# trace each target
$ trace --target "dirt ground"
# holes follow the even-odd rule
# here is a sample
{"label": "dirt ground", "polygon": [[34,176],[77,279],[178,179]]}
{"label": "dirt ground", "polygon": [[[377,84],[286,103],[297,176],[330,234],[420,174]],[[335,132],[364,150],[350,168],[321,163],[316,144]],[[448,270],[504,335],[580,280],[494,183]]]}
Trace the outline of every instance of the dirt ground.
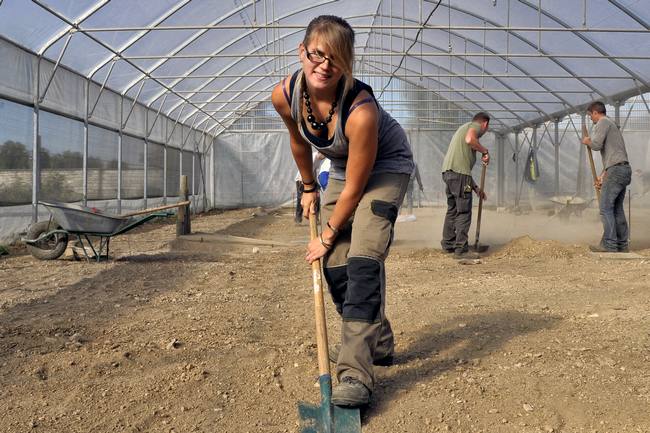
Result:
{"label": "dirt ground", "polygon": [[[268,212],[250,209],[199,215],[192,221],[194,236],[176,241],[173,222],[151,224],[112,241],[113,261],[99,263],[62,260],[39,262],[17,246],[0,263],[0,432],[228,432],[298,432],[297,401],[318,402],[311,276],[303,257],[308,228],[293,224],[290,209]],[[429,432],[591,432],[650,432],[650,233],[647,229],[648,216],[638,215],[632,226],[632,249],[643,258],[617,261],[589,254],[587,244],[596,242],[601,229],[594,213],[563,220],[543,214],[518,215],[485,211],[481,241],[492,246],[479,264],[463,265],[438,250],[442,209],[416,209],[417,221],[397,223],[396,238],[387,265],[388,292],[387,311],[396,333],[397,365],[377,368],[378,383],[371,406],[362,412],[364,433]],[[328,298],[330,342],[338,341],[338,322]]]}

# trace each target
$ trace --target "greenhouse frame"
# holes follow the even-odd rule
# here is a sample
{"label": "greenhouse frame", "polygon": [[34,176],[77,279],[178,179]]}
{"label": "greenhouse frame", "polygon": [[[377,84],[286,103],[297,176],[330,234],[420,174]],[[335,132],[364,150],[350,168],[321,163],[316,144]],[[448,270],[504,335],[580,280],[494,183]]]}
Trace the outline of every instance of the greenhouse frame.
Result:
{"label": "greenhouse frame", "polygon": [[309,18],[325,12],[344,16],[357,31],[355,74],[375,88],[379,101],[407,131],[429,193],[419,203],[438,204],[444,202],[438,174],[440,160],[453,130],[477,111],[487,111],[493,118],[488,139],[498,163],[488,174],[488,186],[497,193],[497,206],[518,205],[528,188],[521,173],[528,148],[538,149],[543,177],[527,195],[592,194],[583,146],[578,143],[586,105],[595,100],[605,101],[624,133],[641,178],[647,174],[649,157],[647,152],[649,69],[648,10],[635,1],[573,1],[568,15],[563,1],[503,0],[474,2],[452,1],[297,2],[290,5],[278,0],[244,2],[154,1],[4,1],[0,3],[0,44],[3,61],[0,67],[2,186],[0,200],[3,237],[11,237],[44,215],[38,200],[79,202],[119,212],[177,200],[179,174],[189,175],[194,209],[279,205],[291,199],[293,170],[285,132],[269,101],[271,88],[298,66],[296,51]]}

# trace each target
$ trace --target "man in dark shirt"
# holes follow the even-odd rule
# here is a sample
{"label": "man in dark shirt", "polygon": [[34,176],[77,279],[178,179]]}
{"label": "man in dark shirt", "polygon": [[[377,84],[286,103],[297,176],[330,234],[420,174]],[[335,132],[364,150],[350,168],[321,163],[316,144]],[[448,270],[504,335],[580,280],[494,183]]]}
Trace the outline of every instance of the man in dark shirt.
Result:
{"label": "man in dark shirt", "polygon": [[598,178],[595,187],[601,190],[600,205],[600,213],[604,228],[604,232],[600,244],[596,246],[590,246],[591,250],[597,252],[627,252],[629,230],[624,211],[624,200],[627,186],[631,183],[632,172],[629,162],[622,134],[615,123],[606,114],[605,105],[601,102],[594,102],[587,108],[587,113],[595,125],[593,129],[592,136],[583,138],[582,142],[593,150],[600,151],[604,170]]}

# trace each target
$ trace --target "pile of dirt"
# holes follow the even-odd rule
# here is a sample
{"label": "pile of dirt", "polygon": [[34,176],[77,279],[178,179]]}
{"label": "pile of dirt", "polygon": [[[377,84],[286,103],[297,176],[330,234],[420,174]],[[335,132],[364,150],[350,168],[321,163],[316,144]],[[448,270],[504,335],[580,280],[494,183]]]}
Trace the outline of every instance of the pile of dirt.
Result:
{"label": "pile of dirt", "polygon": [[491,257],[498,258],[534,258],[557,259],[566,259],[575,257],[585,255],[586,249],[582,246],[564,244],[558,241],[552,240],[536,240],[527,235],[516,238],[495,252]]}

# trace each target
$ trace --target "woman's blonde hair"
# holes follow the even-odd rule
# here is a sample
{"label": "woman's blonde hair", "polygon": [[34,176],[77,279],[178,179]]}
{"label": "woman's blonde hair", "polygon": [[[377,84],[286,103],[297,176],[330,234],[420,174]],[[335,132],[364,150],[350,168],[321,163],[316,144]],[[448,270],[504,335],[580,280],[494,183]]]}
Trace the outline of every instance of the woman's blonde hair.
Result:
{"label": "woman's blonde hair", "polygon": [[354,44],[355,36],[354,31],[346,20],[337,16],[327,15],[322,15],[313,19],[309,24],[307,28],[303,43],[306,49],[308,45],[316,36],[327,50],[329,55],[333,57],[335,65],[343,71],[345,83],[343,93],[344,96],[352,87],[354,83],[353,71],[354,55]]}

